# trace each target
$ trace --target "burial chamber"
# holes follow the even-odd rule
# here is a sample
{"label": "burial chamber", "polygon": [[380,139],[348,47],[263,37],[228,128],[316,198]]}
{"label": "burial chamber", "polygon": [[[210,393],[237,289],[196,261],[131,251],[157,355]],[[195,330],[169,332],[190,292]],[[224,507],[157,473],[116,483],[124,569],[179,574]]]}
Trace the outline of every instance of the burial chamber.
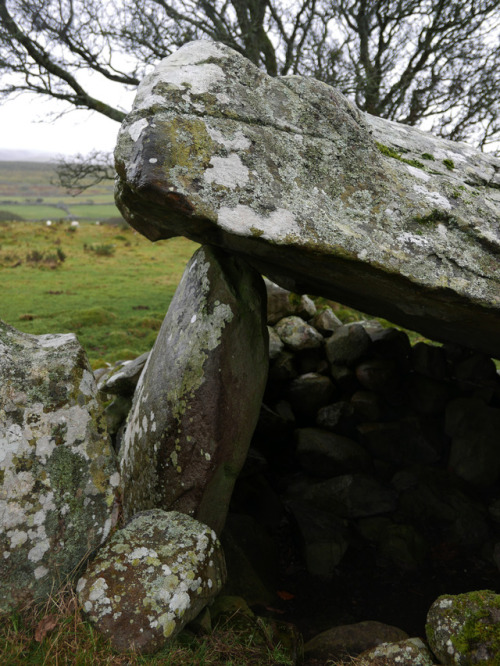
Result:
{"label": "burial chamber", "polygon": [[500,160],[464,144],[448,141],[405,125],[363,114],[338,91],[314,79],[292,76],[271,78],[232,49],[218,43],[199,41],[187,44],[166,59],[140,84],[133,108],[122,124],[115,153],[117,173],[116,202],[127,222],[152,241],[182,235],[201,243],[217,246],[241,258],[280,285],[295,292],[327,297],[442,341],[451,341],[500,358]]}

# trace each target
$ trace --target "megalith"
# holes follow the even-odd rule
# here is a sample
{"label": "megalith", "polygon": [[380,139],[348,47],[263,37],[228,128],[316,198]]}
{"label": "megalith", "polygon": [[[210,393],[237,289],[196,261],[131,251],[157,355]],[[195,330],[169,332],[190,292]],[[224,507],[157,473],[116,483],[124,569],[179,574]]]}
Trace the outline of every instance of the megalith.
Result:
{"label": "megalith", "polygon": [[220,592],[226,577],[226,567],[221,545],[213,530],[184,514],[157,509],[136,514],[123,529],[117,530],[101,550],[78,582],[77,591],[81,605],[86,616],[117,650],[134,650],[144,653],[152,653],[162,647],[166,640],[172,638],[206,606]]}
{"label": "megalith", "polygon": [[118,175],[116,202],[129,224],[152,240],[182,235],[199,242],[218,246],[245,260],[276,283],[297,293],[308,293],[328,297],[443,341],[450,340],[500,358],[500,232],[499,227],[500,161],[463,144],[447,141],[410,127],[364,115],[336,90],[316,80],[296,76],[270,77],[228,46],[208,41],[189,43],[167,58],[140,84],[134,106],[122,125],[115,155]]}
{"label": "megalith", "polygon": [[73,334],[35,336],[22,333],[0,321],[0,553],[0,611],[8,611],[30,601],[43,599],[65,582],[67,578],[106,538],[117,517],[115,498],[119,484],[119,474],[104,423],[102,407],[98,400],[96,383],[85,353]]}
{"label": "megalith", "polygon": [[197,250],[187,265],[137,387],[120,451],[120,463],[123,485],[123,504],[125,516],[130,517],[139,511],[156,508],[185,513],[208,525],[219,535],[223,527],[233,486],[244,461],[257,420],[267,377],[268,361],[265,288],[262,278],[245,262],[218,249],[204,246]]}

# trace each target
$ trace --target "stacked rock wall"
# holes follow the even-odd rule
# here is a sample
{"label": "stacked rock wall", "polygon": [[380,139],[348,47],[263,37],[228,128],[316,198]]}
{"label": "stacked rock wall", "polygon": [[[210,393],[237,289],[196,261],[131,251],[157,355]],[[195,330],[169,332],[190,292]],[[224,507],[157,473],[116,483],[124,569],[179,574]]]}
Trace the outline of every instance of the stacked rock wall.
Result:
{"label": "stacked rock wall", "polygon": [[[437,346],[420,340],[412,346],[405,331],[383,327],[377,320],[342,324],[331,309],[327,308],[303,318],[288,312],[270,330],[272,357],[266,394],[253,444],[264,456],[279,481],[280,494],[302,534],[308,569],[313,574],[331,576],[354,537],[376,545],[378,556],[403,569],[422,567],[431,550],[440,544],[492,554],[498,539],[499,473],[500,378],[492,358],[454,345]],[[334,545],[325,543],[325,525],[329,525]]]}
{"label": "stacked rock wall", "polygon": [[[330,578],[351,544],[360,541],[376,551],[380,561],[405,570],[421,568],[436,547],[479,553],[492,562],[500,540],[500,448],[497,443],[500,419],[500,378],[492,358],[455,345],[438,346],[421,340],[411,345],[407,333],[372,320],[343,324],[329,305],[317,308],[309,297],[298,297],[267,281],[270,367],[268,382],[250,455],[233,499],[233,512],[260,515],[255,506],[248,508],[240,498],[254,482],[257,488],[263,477],[277,495],[280,508],[290,514],[299,534],[308,570],[311,574]],[[113,378],[112,370],[99,382],[104,391]]]}

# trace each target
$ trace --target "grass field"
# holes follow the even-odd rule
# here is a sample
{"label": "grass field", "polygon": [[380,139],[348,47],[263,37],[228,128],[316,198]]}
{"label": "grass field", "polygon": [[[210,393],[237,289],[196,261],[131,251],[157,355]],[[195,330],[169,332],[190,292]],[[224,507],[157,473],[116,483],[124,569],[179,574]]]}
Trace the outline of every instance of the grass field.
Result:
{"label": "grass field", "polygon": [[40,223],[0,223],[0,278],[2,287],[0,299],[0,319],[23,331],[35,334],[73,332],[77,334],[89,357],[94,368],[115,360],[132,358],[151,348],[186,263],[197,246],[186,239],[180,238],[153,244],[127,226],[122,227],[82,223],[76,230],[67,222],[48,227]]}
{"label": "grass field", "polygon": [[25,220],[57,220],[62,218],[95,221],[119,216],[119,212],[114,204],[113,181],[105,181],[86,190],[77,196],[73,196],[64,189],[55,183],[56,176],[53,164],[22,162],[0,162],[0,219],[8,219],[8,213],[14,214]]}

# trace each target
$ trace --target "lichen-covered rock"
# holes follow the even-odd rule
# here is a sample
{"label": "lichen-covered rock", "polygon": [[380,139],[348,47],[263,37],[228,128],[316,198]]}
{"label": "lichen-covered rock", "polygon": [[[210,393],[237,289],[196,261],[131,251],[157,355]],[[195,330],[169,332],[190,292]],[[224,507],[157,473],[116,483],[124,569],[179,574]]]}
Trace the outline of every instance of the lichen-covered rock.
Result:
{"label": "lichen-covered rock", "polygon": [[126,361],[121,361],[104,373],[98,380],[98,388],[106,393],[127,396],[132,396],[149,355],[149,351],[132,360]]}
{"label": "lichen-covered rock", "polygon": [[268,324],[273,325],[283,318],[288,316],[295,315],[308,320],[316,314],[316,307],[311,298],[305,295],[300,295],[294,294],[265,278],[265,282],[267,294],[267,318]]}
{"label": "lichen-covered rock", "polygon": [[488,590],[484,590],[455,595],[442,595],[432,604],[427,617],[426,633],[429,645],[441,664],[468,666],[475,664],[494,665],[500,664],[500,595]]}
{"label": "lichen-covered rock", "polygon": [[163,511],[158,509],[139,513],[122,529],[117,531],[100,551],[78,583],[77,588],[79,600],[87,617],[117,650],[134,650],[146,653],[156,652],[169,638],[174,636],[204,608],[220,591],[225,579],[225,564],[222,549],[214,532],[207,526],[184,514]]}
{"label": "lichen-covered rock", "polygon": [[426,646],[420,638],[411,638],[395,643],[385,643],[359,654],[360,660],[365,660],[369,663],[375,666],[433,666],[434,661],[430,652]]}
{"label": "lichen-covered rock", "polygon": [[128,518],[138,511],[154,508],[179,511],[191,515],[220,533],[223,527],[233,486],[244,461],[258,418],[267,375],[268,358],[264,284],[260,276],[242,261],[215,248],[201,247],[188,264],[172,301],[137,389],[120,451],[120,460],[124,493],[124,513]]}
{"label": "lichen-covered rock", "polygon": [[307,323],[301,318],[295,315],[291,315],[283,318],[276,324],[274,328],[286,347],[294,351],[299,351],[309,349],[315,349],[321,347],[323,343],[323,336],[312,326]]}
{"label": "lichen-covered rock", "polygon": [[290,291],[326,296],[438,339],[449,339],[500,357],[498,330],[500,313],[499,234],[500,161],[468,146],[438,138],[411,127],[363,115],[336,90],[319,81],[293,76],[271,78],[234,50],[216,42],[202,41],[189,43],[164,60],[140,85],[133,109],[122,125],[116,152],[118,206],[129,223],[152,240],[179,235],[221,246],[246,258],[257,270]]}
{"label": "lichen-covered rock", "polygon": [[320,659],[325,661],[350,656],[356,656],[366,650],[386,642],[393,642],[407,639],[408,635],[402,629],[375,621],[365,621],[354,624],[338,626],[320,633],[313,638],[304,646],[305,656],[312,659]]}
{"label": "lichen-covered rock", "polygon": [[104,421],[101,405],[97,398],[97,387],[85,353],[73,334],[35,336],[22,333],[0,321],[0,553],[0,611],[6,611],[32,599],[43,599],[56,589],[106,537],[115,520],[114,501],[119,478]]}

